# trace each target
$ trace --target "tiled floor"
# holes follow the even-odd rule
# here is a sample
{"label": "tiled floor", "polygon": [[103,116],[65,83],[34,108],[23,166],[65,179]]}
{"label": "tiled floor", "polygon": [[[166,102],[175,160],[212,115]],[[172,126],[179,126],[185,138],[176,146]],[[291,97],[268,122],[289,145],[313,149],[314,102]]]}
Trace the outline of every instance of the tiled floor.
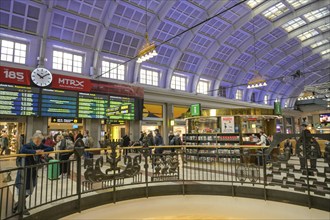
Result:
{"label": "tiled floor", "polygon": [[204,196],[191,195],[187,196],[166,196],[131,200],[97,207],[63,218],[67,220],[72,219],[112,219],[139,220],[137,219],[146,220],[192,220],[207,219],[211,220],[220,219],[261,219],[265,220],[276,219],[290,219],[294,220],[301,219],[321,219],[323,220],[330,219],[330,213],[314,209],[309,209],[305,207],[287,204],[283,203],[251,199],[229,197],[217,196]]}

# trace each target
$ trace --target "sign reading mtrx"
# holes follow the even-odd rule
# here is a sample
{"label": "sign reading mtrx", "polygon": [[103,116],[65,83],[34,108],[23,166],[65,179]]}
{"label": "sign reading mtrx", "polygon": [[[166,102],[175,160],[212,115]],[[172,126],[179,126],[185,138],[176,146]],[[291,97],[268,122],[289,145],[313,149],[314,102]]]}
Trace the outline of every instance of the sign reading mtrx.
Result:
{"label": "sign reading mtrx", "polygon": [[53,79],[53,81],[51,87],[54,88],[59,89],[63,89],[77,91],[89,92],[91,90],[92,86],[91,81],[88,79],[62,75],[54,74]]}
{"label": "sign reading mtrx", "polygon": [[82,119],[80,118],[61,118],[51,117],[51,122],[54,123],[82,123]]}

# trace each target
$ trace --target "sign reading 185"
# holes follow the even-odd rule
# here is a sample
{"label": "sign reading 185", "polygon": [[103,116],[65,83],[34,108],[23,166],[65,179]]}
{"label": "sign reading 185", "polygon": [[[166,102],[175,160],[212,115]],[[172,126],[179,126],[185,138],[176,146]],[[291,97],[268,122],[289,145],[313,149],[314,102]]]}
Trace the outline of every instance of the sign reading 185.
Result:
{"label": "sign reading 185", "polygon": [[0,82],[3,83],[15,84],[26,85],[30,85],[30,80],[29,76],[31,71],[30,70],[22,69],[17,68],[0,66]]}
{"label": "sign reading 185", "polygon": [[5,77],[5,78],[10,79],[24,80],[24,73],[22,72],[18,72],[6,70],[4,71]]}

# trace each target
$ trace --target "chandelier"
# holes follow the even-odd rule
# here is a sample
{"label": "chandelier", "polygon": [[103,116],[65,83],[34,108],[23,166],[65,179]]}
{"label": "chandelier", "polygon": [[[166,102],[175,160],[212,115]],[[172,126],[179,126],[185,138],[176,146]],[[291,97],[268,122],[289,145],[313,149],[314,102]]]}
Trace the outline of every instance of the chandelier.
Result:
{"label": "chandelier", "polygon": [[256,63],[257,63],[256,50],[256,46],[255,29],[255,25],[253,19],[255,18],[252,18],[253,30],[254,49],[253,56],[254,54],[254,76],[248,83],[247,89],[256,88],[267,86],[267,82],[266,81],[257,70]]}
{"label": "chandelier", "polygon": [[148,16],[148,0],[145,0],[145,13],[146,11],[145,20],[146,30],[145,39],[146,43],[138,53],[137,58],[138,56],[137,63],[141,63],[150,59],[153,57],[158,55],[158,53],[156,51],[156,47],[155,43],[151,43],[149,40],[148,33],[148,20],[147,22]]}
{"label": "chandelier", "polygon": [[262,78],[262,76],[257,72],[255,72],[255,77],[252,78],[248,83],[248,84],[247,88],[249,89],[253,88],[257,88],[267,86],[267,84],[266,80]]}
{"label": "chandelier", "polygon": [[306,91],[302,93],[298,98],[299,101],[304,100],[308,100],[315,99],[314,93],[312,92],[308,92]]}
{"label": "chandelier", "polygon": [[156,47],[155,43],[151,43],[149,40],[148,35],[148,33],[146,33],[145,38],[146,42],[145,44],[139,52],[138,54],[138,58],[137,63],[141,63],[150,59],[153,57],[158,55],[158,53],[156,51]]}

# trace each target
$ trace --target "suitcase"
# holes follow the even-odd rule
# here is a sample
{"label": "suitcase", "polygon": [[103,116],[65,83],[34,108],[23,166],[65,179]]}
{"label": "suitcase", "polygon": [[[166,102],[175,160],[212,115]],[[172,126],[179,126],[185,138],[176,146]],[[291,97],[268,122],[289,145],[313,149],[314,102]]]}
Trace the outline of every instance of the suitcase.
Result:
{"label": "suitcase", "polygon": [[49,180],[54,180],[59,178],[60,172],[60,167],[59,160],[51,160],[49,161],[48,170],[48,175],[47,175]]}

